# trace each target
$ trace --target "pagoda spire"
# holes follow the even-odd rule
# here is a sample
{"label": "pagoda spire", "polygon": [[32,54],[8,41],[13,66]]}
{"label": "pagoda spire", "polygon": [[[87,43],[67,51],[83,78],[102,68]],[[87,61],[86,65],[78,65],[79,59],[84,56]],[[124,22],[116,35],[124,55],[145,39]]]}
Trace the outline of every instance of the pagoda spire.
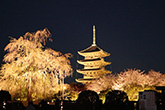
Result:
{"label": "pagoda spire", "polygon": [[93,25],[93,42],[92,46],[96,46],[96,42],[95,29],[95,25]]}

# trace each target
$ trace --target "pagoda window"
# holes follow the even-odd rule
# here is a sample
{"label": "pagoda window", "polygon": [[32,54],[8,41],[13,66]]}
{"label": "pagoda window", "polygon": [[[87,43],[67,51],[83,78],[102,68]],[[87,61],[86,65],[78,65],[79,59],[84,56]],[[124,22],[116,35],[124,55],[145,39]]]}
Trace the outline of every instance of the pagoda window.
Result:
{"label": "pagoda window", "polygon": [[98,58],[98,56],[94,56],[94,58]]}
{"label": "pagoda window", "polygon": [[88,59],[88,56],[86,56],[85,59]]}
{"label": "pagoda window", "polygon": [[87,75],[84,75],[84,77],[87,77]]}

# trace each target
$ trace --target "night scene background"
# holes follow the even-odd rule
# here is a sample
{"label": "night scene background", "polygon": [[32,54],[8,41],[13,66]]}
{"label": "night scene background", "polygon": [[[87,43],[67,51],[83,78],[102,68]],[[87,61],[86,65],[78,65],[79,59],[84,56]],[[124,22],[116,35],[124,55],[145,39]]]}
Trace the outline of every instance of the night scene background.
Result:
{"label": "night scene background", "polygon": [[146,72],[151,69],[165,73],[165,15],[165,0],[135,0],[137,1],[129,0],[1,0],[0,3],[0,58],[1,64],[3,64],[2,60],[5,53],[4,48],[9,42],[9,36],[13,37],[18,38],[23,35],[27,32],[35,32],[41,29],[48,28],[52,34],[53,42],[47,42],[46,46],[63,53],[72,53],[74,56],[70,59],[72,67],[74,70],[73,76],[65,79],[66,83],[74,82],[76,78],[83,76],[77,73],[76,74],[76,69],[82,67],[76,63],[77,58],[81,58],[76,52],[84,49],[88,47],[92,44],[92,26],[96,24],[96,42],[99,47],[107,52],[112,54],[105,60],[113,63],[106,68],[109,69],[114,73],[118,73],[128,68],[145,70]]}

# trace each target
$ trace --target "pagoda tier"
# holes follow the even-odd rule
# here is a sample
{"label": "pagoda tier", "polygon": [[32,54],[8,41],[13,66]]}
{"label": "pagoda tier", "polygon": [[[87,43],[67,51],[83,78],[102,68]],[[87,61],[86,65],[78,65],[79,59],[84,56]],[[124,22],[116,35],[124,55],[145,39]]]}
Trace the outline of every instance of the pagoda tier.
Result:
{"label": "pagoda tier", "polygon": [[103,58],[98,58],[96,59],[90,59],[80,60],[76,61],[80,64],[84,65],[84,69],[97,68],[103,67],[104,66],[112,64],[109,62],[105,62]]}
{"label": "pagoda tier", "polygon": [[76,79],[77,82],[85,84],[85,83],[89,83],[95,80],[100,78],[101,77],[106,74],[111,73],[111,71],[109,71],[104,68],[106,65],[110,65],[111,64],[110,62],[106,62],[104,61],[104,57],[110,56],[110,54],[104,51],[96,45],[95,36],[95,26],[93,26],[93,44],[89,47],[88,48],[81,51],[77,51],[79,52],[77,53],[81,55],[85,57],[84,58],[83,60],[77,60],[78,63],[85,66],[84,67],[83,69],[77,69],[77,72],[84,75],[83,78]]}
{"label": "pagoda tier", "polygon": [[75,80],[77,81],[77,82],[85,84],[88,83],[92,83],[90,82],[97,80],[95,79],[100,79],[98,78],[80,78]]}
{"label": "pagoda tier", "polygon": [[88,48],[81,51],[78,51],[78,55],[79,54],[83,56],[87,59],[93,58],[97,58],[110,56],[110,54],[106,52],[101,49],[95,44],[96,45],[92,45]]}
{"label": "pagoda tier", "polygon": [[82,74],[87,75],[90,77],[94,77],[94,78],[99,76],[99,77],[105,74],[111,73],[111,71],[106,70],[103,66],[102,68],[90,69],[78,69],[77,72]]}

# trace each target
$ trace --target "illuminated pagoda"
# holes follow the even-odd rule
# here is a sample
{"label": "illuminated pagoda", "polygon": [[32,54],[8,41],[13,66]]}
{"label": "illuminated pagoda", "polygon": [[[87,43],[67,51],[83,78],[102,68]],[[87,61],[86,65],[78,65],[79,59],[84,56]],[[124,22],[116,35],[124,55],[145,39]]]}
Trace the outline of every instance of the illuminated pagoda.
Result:
{"label": "illuminated pagoda", "polygon": [[93,44],[89,47],[88,48],[81,51],[77,51],[79,52],[77,53],[85,58],[82,60],[77,60],[78,63],[85,66],[84,67],[83,69],[77,69],[77,72],[81,74],[83,74],[83,78],[76,79],[77,82],[82,83],[84,84],[89,83],[101,77],[106,74],[111,73],[111,71],[106,70],[105,67],[106,65],[110,65],[111,64],[110,62],[106,62],[104,61],[104,57],[110,56],[110,53],[108,53],[104,51],[96,45],[95,28],[95,26],[93,26]]}

